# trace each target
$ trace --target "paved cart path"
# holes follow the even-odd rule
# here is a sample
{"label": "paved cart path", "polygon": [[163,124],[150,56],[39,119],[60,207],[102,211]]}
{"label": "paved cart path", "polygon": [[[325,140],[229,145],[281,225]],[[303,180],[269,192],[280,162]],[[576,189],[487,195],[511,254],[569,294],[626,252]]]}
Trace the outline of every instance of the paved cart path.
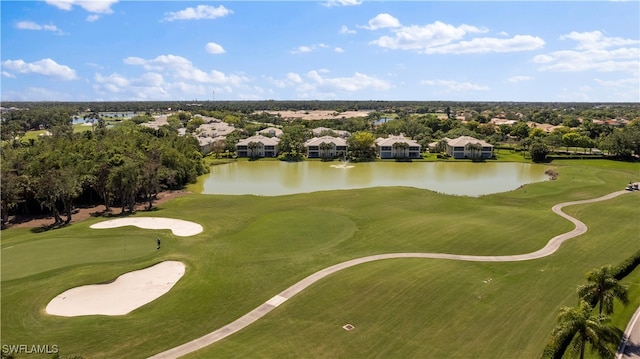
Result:
{"label": "paved cart path", "polygon": [[347,261],[328,267],[312,274],[291,286],[248,313],[234,321],[210,333],[186,343],[150,357],[150,359],[171,358],[177,358],[205,347],[241,330],[261,318],[274,309],[309,286],[325,277],[341,270],[365,263],[384,259],[407,258],[418,258],[441,259],[482,262],[507,262],[533,260],[551,255],[556,251],[564,241],[580,235],[587,231],[587,226],[581,221],[562,212],[562,208],[572,205],[584,204],[608,200],[632,191],[621,190],[598,198],[561,203],[552,207],[553,212],[573,223],[576,227],[572,230],[554,237],[540,250],[526,254],[497,256],[462,255],[439,253],[393,253],[368,256]]}
{"label": "paved cart path", "polygon": [[639,306],[635,313],[630,320],[624,333],[623,340],[620,345],[617,352],[616,359],[625,359],[640,358],[640,308]]}

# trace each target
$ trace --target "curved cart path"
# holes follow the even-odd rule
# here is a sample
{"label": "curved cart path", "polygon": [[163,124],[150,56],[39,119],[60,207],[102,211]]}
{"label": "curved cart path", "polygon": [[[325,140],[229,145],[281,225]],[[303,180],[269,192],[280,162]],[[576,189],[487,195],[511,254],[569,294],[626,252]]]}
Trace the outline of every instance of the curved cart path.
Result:
{"label": "curved cart path", "polygon": [[630,320],[624,333],[623,339],[619,347],[616,355],[616,359],[631,359],[640,358],[640,306],[638,308]]}
{"label": "curved cart path", "polygon": [[186,343],[155,355],[148,359],[177,358],[205,347],[241,330],[264,316],[275,308],[311,285],[329,275],[350,267],[369,262],[386,259],[401,258],[423,258],[483,262],[507,262],[533,260],[553,254],[560,246],[565,241],[587,232],[587,226],[582,222],[562,212],[562,208],[566,206],[590,203],[607,200],[631,192],[622,190],[598,198],[561,203],[552,207],[553,212],[573,223],[576,227],[572,230],[554,237],[540,250],[526,254],[497,256],[462,255],[439,253],[393,253],[368,256],[347,261],[328,267],[312,274],[291,286],[240,318],[210,333]]}

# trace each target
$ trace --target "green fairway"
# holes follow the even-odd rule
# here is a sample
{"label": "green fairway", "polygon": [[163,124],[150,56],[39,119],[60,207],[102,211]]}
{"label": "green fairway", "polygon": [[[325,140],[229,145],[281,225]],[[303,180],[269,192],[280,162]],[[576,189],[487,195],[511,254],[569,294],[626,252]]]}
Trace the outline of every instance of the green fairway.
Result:
{"label": "green fairway", "polygon": [[[482,255],[521,254],[541,249],[550,238],[574,228],[569,222],[552,213],[551,208],[556,203],[594,198],[622,189],[631,180],[640,180],[640,165],[596,160],[556,162],[559,179],[528,185],[516,191],[477,198],[443,195],[412,188],[376,188],[274,197],[198,195],[183,196],[161,206],[156,215],[194,221],[204,226],[204,233],[191,237],[176,237],[168,230],[147,230],[131,227],[95,230],[88,227],[99,220],[94,218],[60,229],[37,233],[22,228],[2,231],[2,344],[57,344],[62,355],[79,354],[89,358],[123,358],[146,357],[194,339],[231,322],[311,273],[339,262],[373,254],[403,252],[431,252]],[[559,306],[576,304],[575,287],[583,282],[585,273],[596,266],[619,263],[640,248],[640,193],[634,192],[603,202],[566,207],[564,211],[589,225],[588,233],[567,242],[551,257],[519,263],[477,263],[427,259],[391,259],[360,265],[329,276],[294,297],[245,330],[187,357],[339,358],[343,357],[420,358],[456,357],[460,358],[539,357],[549,337]],[[183,261],[187,267],[185,275],[168,294],[122,317],[94,316],[67,318],[45,315],[44,308],[53,297],[70,287],[113,280],[120,274],[168,259]],[[633,312],[626,307],[615,320],[623,324]],[[637,288],[632,291],[632,305],[640,305],[640,294]],[[155,237],[162,237],[163,249],[155,250]],[[356,326],[352,331],[341,329],[347,322]],[[638,275],[630,279],[637,287]]]}

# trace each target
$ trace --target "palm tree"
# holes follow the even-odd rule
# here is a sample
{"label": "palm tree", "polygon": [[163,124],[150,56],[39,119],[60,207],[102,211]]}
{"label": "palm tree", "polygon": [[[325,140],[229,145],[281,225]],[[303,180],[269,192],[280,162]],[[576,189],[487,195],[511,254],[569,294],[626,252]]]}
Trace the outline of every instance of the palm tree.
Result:
{"label": "palm tree", "polygon": [[257,156],[257,152],[260,144],[258,142],[254,142],[252,141],[248,143],[248,146],[247,146],[250,151],[249,152],[249,157],[255,157]]}
{"label": "palm tree", "polygon": [[319,148],[321,152],[321,157],[324,158],[328,158],[330,154],[330,150],[332,149],[332,144],[323,142],[319,144]]}
{"label": "palm tree", "polygon": [[606,314],[608,315],[613,313],[613,303],[616,298],[625,305],[629,302],[627,294],[627,288],[619,283],[614,277],[613,268],[609,265],[588,272],[586,276],[589,283],[578,287],[578,293],[579,297],[595,306],[597,304],[599,307],[599,314]]}
{"label": "palm tree", "polygon": [[401,157],[403,158],[408,157],[407,151],[409,147],[410,147],[408,143],[404,142],[395,142],[392,146],[394,153],[394,157]]}
{"label": "palm tree", "polygon": [[481,156],[482,145],[479,143],[469,143],[468,145],[467,143],[467,148],[469,151],[471,155],[471,158],[474,159],[480,158]]}
{"label": "palm tree", "polygon": [[617,346],[621,339],[622,335],[622,331],[615,327],[606,324],[610,319],[606,316],[593,314],[593,307],[587,302],[582,299],[577,307],[562,307],[558,316],[558,324],[551,334],[554,341],[570,340],[568,347],[575,358],[578,353],[580,359],[584,359],[584,354],[587,343],[589,343],[592,349],[602,358],[613,358],[616,352]]}
{"label": "palm tree", "polygon": [[442,153],[446,153],[446,149],[448,144],[447,140],[443,139],[441,139],[441,140],[437,142],[435,149],[438,152]]}

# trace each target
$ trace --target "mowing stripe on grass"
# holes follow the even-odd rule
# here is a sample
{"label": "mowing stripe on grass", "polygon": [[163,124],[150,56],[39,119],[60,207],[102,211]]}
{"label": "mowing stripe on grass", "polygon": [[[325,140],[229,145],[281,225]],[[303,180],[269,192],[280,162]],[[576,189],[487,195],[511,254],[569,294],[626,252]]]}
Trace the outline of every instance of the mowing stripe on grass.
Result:
{"label": "mowing stripe on grass", "polygon": [[148,359],[176,358],[203,348],[243,329],[267,314],[285,301],[326,276],[356,265],[379,260],[401,258],[421,258],[484,262],[507,262],[537,259],[553,254],[560,246],[565,241],[587,232],[587,225],[561,211],[566,206],[590,203],[612,199],[623,194],[632,192],[623,190],[611,193],[607,195],[592,199],[561,203],[552,207],[553,212],[570,221],[576,226],[573,230],[554,237],[540,250],[526,254],[502,256],[485,256],[463,255],[440,253],[392,253],[368,256],[347,261],[328,267],[310,275],[280,293],[245,315],[223,327],[201,337],[153,356]]}

